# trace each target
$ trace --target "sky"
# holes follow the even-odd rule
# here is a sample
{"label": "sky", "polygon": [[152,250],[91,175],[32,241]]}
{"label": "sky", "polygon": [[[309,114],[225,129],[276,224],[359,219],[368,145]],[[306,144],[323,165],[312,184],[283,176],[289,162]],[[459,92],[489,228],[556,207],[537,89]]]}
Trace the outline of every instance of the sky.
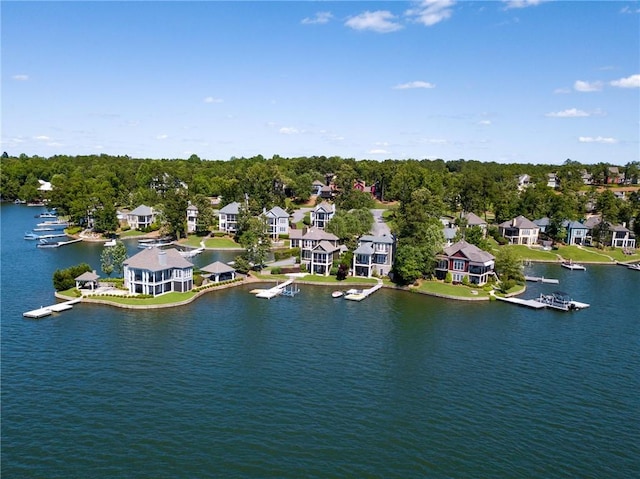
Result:
{"label": "sky", "polygon": [[459,159],[513,163],[560,164],[569,159],[586,164],[605,162],[622,165],[640,159],[640,1],[478,1],[431,0],[412,2],[307,1],[79,2],[1,1],[1,149],[12,155],[38,156],[108,154],[144,158],[188,158],[194,154],[209,161],[261,155],[265,157],[334,156],[358,159]]}

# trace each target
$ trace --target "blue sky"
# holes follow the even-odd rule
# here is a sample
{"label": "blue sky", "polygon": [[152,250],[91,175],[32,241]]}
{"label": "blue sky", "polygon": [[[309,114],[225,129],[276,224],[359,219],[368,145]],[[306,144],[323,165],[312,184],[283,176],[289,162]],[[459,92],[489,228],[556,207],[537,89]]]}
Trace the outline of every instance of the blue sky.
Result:
{"label": "blue sky", "polygon": [[561,2],[534,0],[465,2],[431,0],[419,2],[300,1],[296,2],[2,2],[2,150],[14,155],[119,154],[145,158],[187,158],[194,153],[204,159],[279,155],[284,157],[322,155],[361,159],[435,159],[560,164],[568,158],[584,163],[609,162],[622,165],[640,158],[640,2]]}

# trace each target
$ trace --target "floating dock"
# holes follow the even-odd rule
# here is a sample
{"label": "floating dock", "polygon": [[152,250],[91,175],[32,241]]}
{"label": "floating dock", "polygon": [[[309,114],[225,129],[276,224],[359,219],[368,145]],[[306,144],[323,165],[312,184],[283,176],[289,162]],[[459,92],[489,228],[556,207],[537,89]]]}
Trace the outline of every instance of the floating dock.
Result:
{"label": "floating dock", "polygon": [[261,298],[270,299],[281,294],[286,288],[294,282],[294,279],[290,279],[269,289],[255,290],[250,291],[255,294],[257,298]]}
{"label": "floating dock", "polygon": [[201,248],[187,250],[183,251],[179,251],[179,254],[183,257],[189,258],[194,257],[204,251],[204,248],[200,247]]}
{"label": "floating dock", "polygon": [[546,308],[547,305],[536,300],[531,300],[515,298],[508,298],[497,296],[493,296],[498,300],[506,302],[535,309],[541,309]]}
{"label": "floating dock", "polygon": [[359,290],[355,289],[349,290],[345,293],[344,298],[345,299],[353,301],[361,301],[380,289],[381,289],[383,284],[381,280],[376,285],[371,288],[367,289]]}
{"label": "floating dock", "polygon": [[554,279],[542,277],[530,276],[525,276],[525,280],[527,281],[534,282],[538,282],[552,284],[559,284],[559,280],[558,279]]}
{"label": "floating dock", "polygon": [[70,244],[75,243],[82,241],[81,237],[80,239],[75,239],[67,241],[49,242],[42,242],[37,244],[38,249],[39,248],[55,248]]}
{"label": "floating dock", "polygon": [[37,319],[48,316],[55,312],[61,312],[67,310],[72,309],[73,305],[78,303],[81,301],[81,297],[68,301],[40,308],[23,313],[24,317],[33,319]]}

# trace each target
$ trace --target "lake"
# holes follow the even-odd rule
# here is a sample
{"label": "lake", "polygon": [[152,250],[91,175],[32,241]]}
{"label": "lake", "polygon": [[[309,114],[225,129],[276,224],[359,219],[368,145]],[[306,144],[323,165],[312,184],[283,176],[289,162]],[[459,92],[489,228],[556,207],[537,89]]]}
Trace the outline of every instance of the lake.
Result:
{"label": "lake", "polygon": [[[40,249],[22,236],[39,221],[33,217],[42,209],[1,204],[1,246],[2,478],[198,478],[451,477],[506,478],[630,478],[640,474],[640,273],[618,266],[588,266],[586,271],[568,271],[556,265],[533,265],[526,273],[560,279],[560,285],[529,284],[525,299],[559,289],[592,306],[579,312],[537,311],[499,302],[459,302],[383,289],[360,303],[331,298],[331,287],[300,285],[301,293],[293,298],[256,299],[245,286],[209,293],[187,306],[154,311],[134,311],[80,303],[71,310],[39,320],[23,319],[22,312],[53,303],[52,272],[85,261],[99,272],[101,245],[80,243],[53,249]],[[236,253],[207,252],[193,259],[198,265],[231,260]]]}

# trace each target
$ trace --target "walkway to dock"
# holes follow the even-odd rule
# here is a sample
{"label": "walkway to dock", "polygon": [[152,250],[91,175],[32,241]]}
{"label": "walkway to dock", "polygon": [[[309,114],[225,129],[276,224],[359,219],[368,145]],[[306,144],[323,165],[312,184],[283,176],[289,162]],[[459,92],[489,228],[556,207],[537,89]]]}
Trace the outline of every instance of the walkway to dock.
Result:
{"label": "walkway to dock", "polygon": [[382,288],[383,284],[382,280],[378,280],[378,283],[374,286],[372,288],[360,290],[350,290],[345,294],[344,299],[355,301],[361,301],[363,300],[375,292]]}
{"label": "walkway to dock", "polygon": [[51,315],[54,312],[61,312],[67,310],[72,309],[73,305],[79,303],[81,300],[81,298],[77,298],[75,299],[60,303],[57,303],[49,306],[43,307],[30,311],[23,313],[23,316],[28,318],[37,319]]}
{"label": "walkway to dock", "polygon": [[251,292],[256,294],[256,298],[263,298],[270,299],[281,294],[286,287],[290,285],[294,282],[293,278],[288,280],[269,289],[253,290]]}

